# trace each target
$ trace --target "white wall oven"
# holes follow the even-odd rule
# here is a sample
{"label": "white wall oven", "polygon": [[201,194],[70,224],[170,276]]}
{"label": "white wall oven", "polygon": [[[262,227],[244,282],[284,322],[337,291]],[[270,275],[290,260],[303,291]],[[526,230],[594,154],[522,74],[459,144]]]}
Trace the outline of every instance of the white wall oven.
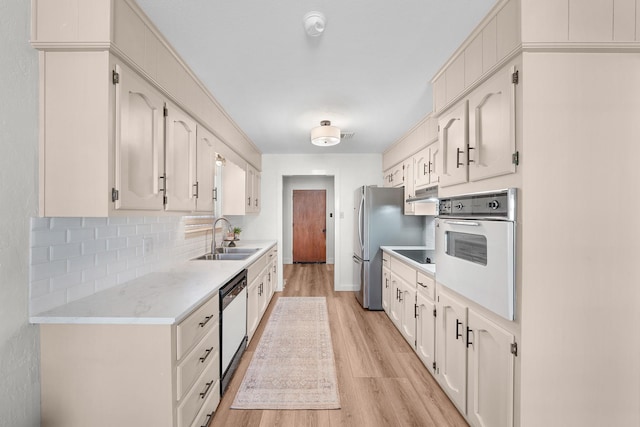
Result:
{"label": "white wall oven", "polygon": [[516,188],[462,195],[440,199],[439,214],[436,223],[436,250],[437,270],[436,277],[438,282],[503,317],[509,320],[514,320],[515,292],[515,272]]}

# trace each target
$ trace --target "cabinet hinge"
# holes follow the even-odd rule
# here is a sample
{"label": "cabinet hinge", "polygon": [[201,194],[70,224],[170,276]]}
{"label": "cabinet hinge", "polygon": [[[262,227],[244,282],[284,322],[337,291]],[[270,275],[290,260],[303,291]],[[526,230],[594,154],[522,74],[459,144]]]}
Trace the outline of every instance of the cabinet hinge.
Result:
{"label": "cabinet hinge", "polygon": [[436,369],[436,364],[435,360],[432,364],[432,367],[435,372]]}
{"label": "cabinet hinge", "polygon": [[516,166],[519,165],[519,151],[516,151],[516,152],[512,154],[512,163],[516,165]]}
{"label": "cabinet hinge", "polygon": [[414,318],[418,318],[418,305],[416,304],[414,304]]}
{"label": "cabinet hinge", "polygon": [[115,84],[119,84],[119,73],[114,70],[112,72],[112,82],[115,86]]}
{"label": "cabinet hinge", "polygon": [[112,192],[111,196],[112,198],[112,202],[119,200],[119,191],[117,189],[113,188],[112,187]]}
{"label": "cabinet hinge", "polygon": [[167,205],[168,201],[168,197],[166,195],[164,196],[163,197],[163,204],[166,205]]}
{"label": "cabinet hinge", "polygon": [[518,84],[519,82],[519,72],[517,69],[516,71],[512,73],[512,83],[514,84]]}
{"label": "cabinet hinge", "polygon": [[433,316],[436,317],[437,317],[437,310],[435,307],[433,310]]}
{"label": "cabinet hinge", "polygon": [[168,115],[168,109],[165,105],[163,111],[164,118],[165,117],[169,116]]}
{"label": "cabinet hinge", "polygon": [[510,346],[510,351],[513,355],[517,357],[518,355],[518,347],[517,343],[512,343]]}

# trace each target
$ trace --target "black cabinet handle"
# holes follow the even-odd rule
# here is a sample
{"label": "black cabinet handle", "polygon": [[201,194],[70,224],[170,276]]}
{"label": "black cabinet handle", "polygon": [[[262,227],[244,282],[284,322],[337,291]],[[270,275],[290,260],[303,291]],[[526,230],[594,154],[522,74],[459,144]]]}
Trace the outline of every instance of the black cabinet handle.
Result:
{"label": "black cabinet handle", "polygon": [[212,385],[213,385],[214,381],[209,381],[211,382],[206,383],[206,387],[204,391],[200,393],[199,394],[202,399],[204,399]]}
{"label": "black cabinet handle", "polygon": [[213,315],[208,315],[210,316],[206,316],[203,321],[199,323],[200,328],[201,327],[204,327],[213,317]]}
{"label": "black cabinet handle", "polygon": [[200,427],[206,427],[208,426],[211,419],[214,413],[215,412],[210,412],[212,413],[207,414],[205,421],[205,423]]}
{"label": "black cabinet handle", "polygon": [[466,345],[467,349],[470,345],[474,344],[470,341],[470,333],[474,332],[467,326],[466,331]]}
{"label": "black cabinet handle", "polygon": [[459,149],[461,148],[456,148],[456,168],[459,168],[460,166],[464,166],[464,163],[460,163],[460,154],[462,154],[465,152]]}
{"label": "black cabinet handle", "polygon": [[459,327],[463,324],[457,318],[456,321],[456,340],[457,340],[462,337],[462,335],[459,331]]}
{"label": "black cabinet handle", "polygon": [[214,347],[208,348],[205,352],[204,356],[200,357],[199,359],[201,363],[204,363],[205,361],[211,353]]}
{"label": "black cabinet handle", "polygon": [[475,148],[468,145],[467,146],[467,150],[468,154],[467,159],[467,165],[471,164],[469,163],[474,163],[474,160],[471,160],[470,156],[471,152],[471,150],[474,150]]}

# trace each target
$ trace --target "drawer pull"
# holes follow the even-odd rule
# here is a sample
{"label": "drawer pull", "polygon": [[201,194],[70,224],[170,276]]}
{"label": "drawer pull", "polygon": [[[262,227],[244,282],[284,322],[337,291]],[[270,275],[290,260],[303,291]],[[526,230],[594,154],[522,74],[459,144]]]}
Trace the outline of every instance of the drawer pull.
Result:
{"label": "drawer pull", "polygon": [[206,398],[205,397],[208,393],[210,389],[214,382],[215,381],[211,381],[207,383],[206,382],[206,387],[204,391],[200,393],[199,394],[202,399]]}
{"label": "drawer pull", "polygon": [[204,327],[213,317],[213,315],[208,315],[210,316],[206,316],[203,321],[199,323],[200,328],[201,327]]}
{"label": "drawer pull", "polygon": [[425,286],[423,282],[419,282],[418,280],[417,284],[421,286],[422,287],[428,288],[426,287],[428,286]]}
{"label": "drawer pull", "polygon": [[210,412],[212,413],[207,414],[205,421],[203,425],[200,426],[202,427],[206,427],[208,426],[211,419],[214,413],[215,412]]}
{"label": "drawer pull", "polygon": [[208,348],[205,352],[204,356],[200,357],[199,359],[201,363],[204,363],[205,361],[211,353],[214,347]]}

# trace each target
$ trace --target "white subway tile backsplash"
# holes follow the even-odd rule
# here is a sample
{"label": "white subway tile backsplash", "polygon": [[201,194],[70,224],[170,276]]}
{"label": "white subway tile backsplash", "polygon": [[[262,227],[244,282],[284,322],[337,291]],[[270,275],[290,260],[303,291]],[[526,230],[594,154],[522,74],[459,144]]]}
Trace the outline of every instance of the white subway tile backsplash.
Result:
{"label": "white subway tile backsplash", "polygon": [[54,245],[63,244],[67,242],[67,230],[37,230],[31,232],[31,247],[46,246],[50,246]]}
{"label": "white subway tile backsplash", "polygon": [[51,218],[51,229],[59,229],[78,228],[82,227],[82,218],[63,218],[58,217],[54,218]]}
{"label": "white subway tile backsplash", "polygon": [[81,271],[95,267],[95,255],[91,254],[72,258],[68,259],[68,271],[70,272]]}
{"label": "white subway tile backsplash", "polygon": [[36,247],[32,248],[31,255],[31,264],[38,264],[48,262],[50,261],[50,247],[45,246],[43,247]]}
{"label": "white subway tile backsplash", "polygon": [[[189,240],[184,239],[184,223],[180,217],[151,217],[83,218],[31,218],[30,310],[33,315],[125,282],[168,266],[168,259],[172,263],[182,262],[199,254],[206,245],[203,237]],[[146,240],[148,253],[143,253],[143,244]]]}
{"label": "white subway tile backsplash", "polygon": [[107,243],[106,239],[102,239],[98,240],[89,240],[82,243],[82,254],[93,254],[101,252],[105,252],[107,249]]}
{"label": "white subway tile backsplash", "polygon": [[62,289],[66,289],[72,286],[78,285],[82,283],[82,272],[74,272],[71,273],[51,278],[51,287],[52,291],[56,291]]}
{"label": "white subway tile backsplash", "polygon": [[80,243],[71,243],[73,244],[68,244],[51,246],[51,260],[55,260],[68,259],[74,257],[79,257],[82,253],[82,247]]}
{"label": "white subway tile backsplash", "polygon": [[66,273],[67,269],[67,264],[66,260],[61,260],[63,261],[58,261],[40,264],[32,265],[31,268],[31,281],[35,281],[44,279],[48,279],[52,277],[58,276]]}

